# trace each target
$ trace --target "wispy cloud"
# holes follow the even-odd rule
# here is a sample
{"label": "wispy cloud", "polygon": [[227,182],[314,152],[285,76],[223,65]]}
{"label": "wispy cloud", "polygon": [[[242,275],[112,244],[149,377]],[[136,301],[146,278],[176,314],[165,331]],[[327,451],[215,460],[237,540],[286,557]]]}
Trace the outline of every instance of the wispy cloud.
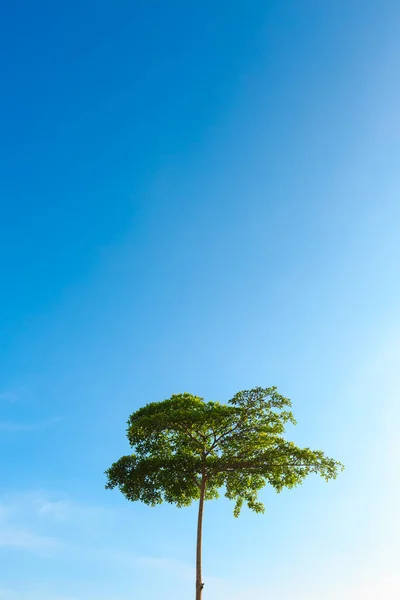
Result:
{"label": "wispy cloud", "polygon": [[46,557],[52,555],[63,546],[62,541],[51,535],[44,535],[33,530],[32,527],[25,527],[21,522],[21,516],[25,514],[29,514],[29,504],[22,502],[16,502],[4,501],[0,506],[0,548],[5,548],[17,550],[27,551]]}
{"label": "wispy cloud", "polygon": [[47,556],[51,555],[62,546],[61,542],[55,538],[47,536],[42,536],[26,530],[6,528],[4,529],[0,529],[0,547],[12,548],[22,550],[33,552],[42,556]]}
{"label": "wispy cloud", "polygon": [[38,527],[46,526],[50,529],[58,522],[69,529],[73,526],[80,530],[82,523],[89,526],[91,522],[96,530],[99,523],[116,515],[116,510],[107,507],[76,502],[68,494],[52,493],[44,491],[32,491],[30,492],[9,493],[0,497],[0,526],[2,519],[2,515],[17,522],[25,521],[34,522]]}
{"label": "wispy cloud", "polygon": [[53,518],[58,521],[63,521],[69,518],[77,509],[76,505],[75,505],[69,500],[52,500],[44,496],[39,496],[34,500],[34,504],[37,509],[39,515],[48,516]]}
{"label": "wispy cloud", "polygon": [[98,522],[115,514],[114,510],[110,508],[97,505],[86,504],[77,502],[68,495],[42,492],[33,492],[15,496],[13,501],[22,504],[29,504],[32,510],[40,516],[56,521],[72,521],[78,525],[83,521],[94,521],[97,527]]}

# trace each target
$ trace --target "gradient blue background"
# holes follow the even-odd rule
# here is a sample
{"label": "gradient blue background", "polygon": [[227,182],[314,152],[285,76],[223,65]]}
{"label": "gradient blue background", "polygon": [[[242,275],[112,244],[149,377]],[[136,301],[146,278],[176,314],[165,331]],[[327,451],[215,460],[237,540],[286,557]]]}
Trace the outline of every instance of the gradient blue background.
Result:
{"label": "gradient blue background", "polygon": [[37,2],[3,0],[0,16],[0,455],[0,600],[184,599],[192,595],[196,508],[130,506],[117,493],[105,492],[103,471],[128,448],[124,435],[126,418],[139,406],[184,391],[225,402],[240,388],[274,385],[292,399],[299,426],[289,433],[298,443],[318,447],[346,463],[346,472],[334,483],[311,479],[300,489],[278,495],[265,490],[266,516],[246,512],[236,521],[226,500],[205,506],[205,593],[208,599],[391,600],[400,596],[398,502],[400,355],[400,202],[399,198],[400,126],[400,7],[396,1],[363,0],[268,2],[99,1]]}

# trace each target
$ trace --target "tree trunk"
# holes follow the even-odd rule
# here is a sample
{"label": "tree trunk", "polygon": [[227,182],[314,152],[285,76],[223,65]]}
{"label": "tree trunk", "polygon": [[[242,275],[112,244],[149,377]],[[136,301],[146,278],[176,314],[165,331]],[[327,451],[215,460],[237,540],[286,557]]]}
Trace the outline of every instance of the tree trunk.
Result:
{"label": "tree trunk", "polygon": [[206,478],[203,472],[201,483],[199,505],[198,513],[197,534],[196,557],[196,600],[202,600],[202,592],[204,585],[202,581],[202,528],[203,512],[204,502],[206,483]]}

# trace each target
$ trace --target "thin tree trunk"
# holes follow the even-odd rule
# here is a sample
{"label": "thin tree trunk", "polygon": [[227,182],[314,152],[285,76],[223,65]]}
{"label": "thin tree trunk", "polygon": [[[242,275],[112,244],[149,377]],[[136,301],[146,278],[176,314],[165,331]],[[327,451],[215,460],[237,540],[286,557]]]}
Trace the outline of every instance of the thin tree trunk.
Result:
{"label": "thin tree trunk", "polygon": [[202,581],[202,525],[203,515],[204,501],[206,485],[206,478],[203,472],[201,483],[198,514],[197,533],[196,558],[196,600],[202,600],[202,592],[204,585]]}

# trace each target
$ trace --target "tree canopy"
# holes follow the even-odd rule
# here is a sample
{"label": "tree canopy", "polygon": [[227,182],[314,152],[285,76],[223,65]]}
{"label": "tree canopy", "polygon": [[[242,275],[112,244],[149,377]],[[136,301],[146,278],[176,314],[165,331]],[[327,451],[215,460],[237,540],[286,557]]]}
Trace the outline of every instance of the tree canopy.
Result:
{"label": "tree canopy", "polygon": [[140,501],[153,506],[165,501],[183,508],[200,499],[202,493],[205,500],[217,498],[223,489],[226,497],[234,502],[234,515],[238,516],[244,504],[257,513],[265,510],[258,497],[259,492],[267,483],[279,492],[284,488],[292,488],[302,483],[309,474],[316,473],[328,480],[336,477],[342,465],[319,450],[299,447],[284,438],[286,424],[297,424],[291,411],[291,401],[278,393],[277,387],[259,388],[238,392],[227,404],[211,401],[186,393],[174,395],[164,401],[150,403],[133,413],[128,420],[127,436],[134,453],[118,459],[107,471],[107,488],[118,488],[130,501]]}

